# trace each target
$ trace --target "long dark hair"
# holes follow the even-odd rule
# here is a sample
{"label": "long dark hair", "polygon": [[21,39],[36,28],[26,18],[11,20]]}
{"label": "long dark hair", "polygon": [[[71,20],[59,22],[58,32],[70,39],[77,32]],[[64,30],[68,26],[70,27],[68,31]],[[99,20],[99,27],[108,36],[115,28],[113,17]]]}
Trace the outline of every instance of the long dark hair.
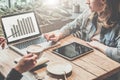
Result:
{"label": "long dark hair", "polygon": [[109,25],[113,23],[120,23],[120,0],[106,0],[106,10],[107,8],[110,12],[111,13],[108,19],[107,24],[109,24]]}

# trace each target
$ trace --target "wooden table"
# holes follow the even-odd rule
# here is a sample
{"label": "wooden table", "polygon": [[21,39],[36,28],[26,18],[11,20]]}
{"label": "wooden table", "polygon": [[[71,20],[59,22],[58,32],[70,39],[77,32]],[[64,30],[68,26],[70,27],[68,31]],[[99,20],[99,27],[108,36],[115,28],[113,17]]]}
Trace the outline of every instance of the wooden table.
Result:
{"label": "wooden table", "polygon": [[[102,80],[120,71],[120,64],[112,60],[102,53],[95,49],[94,48],[94,52],[92,52],[86,55],[72,61],[69,61],[59,56],[52,53],[51,50],[54,48],[47,50],[46,50],[42,56],[43,57],[45,57],[49,59],[50,61],[46,64],[48,64],[55,61],[61,61],[66,62],[71,64],[73,68],[71,74],[67,75],[68,80]],[[15,66],[14,61],[15,58],[21,57],[20,55],[16,53],[9,49],[7,49],[3,51],[0,51],[0,72],[6,77],[8,73],[12,68],[13,67]],[[64,77],[62,76],[56,76],[52,75],[47,72],[46,67],[42,67],[44,68],[41,68],[33,72],[27,72],[23,74],[25,76],[21,79],[24,80],[36,80],[36,77],[33,75],[36,75],[45,79],[42,80],[61,80],[59,79]],[[84,45],[88,46],[85,41],[79,39],[71,36],[69,36],[64,39],[60,40],[61,44],[61,45],[57,47],[59,47],[65,45],[74,41],[75,42],[82,43]],[[56,46],[55,48],[57,48]],[[62,80],[64,80],[63,78]]]}

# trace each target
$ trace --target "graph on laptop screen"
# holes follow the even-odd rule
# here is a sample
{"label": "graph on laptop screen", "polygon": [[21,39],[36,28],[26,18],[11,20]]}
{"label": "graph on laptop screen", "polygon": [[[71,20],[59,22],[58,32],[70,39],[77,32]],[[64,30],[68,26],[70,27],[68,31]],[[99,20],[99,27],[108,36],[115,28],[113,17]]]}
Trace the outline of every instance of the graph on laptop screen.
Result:
{"label": "graph on laptop screen", "polygon": [[15,41],[20,39],[25,38],[39,34],[40,34],[40,33],[37,23],[35,16],[33,12],[29,12],[31,13],[25,13],[17,15],[10,16],[4,17],[2,18],[2,22],[4,29],[5,34],[8,39],[8,43],[9,42]]}

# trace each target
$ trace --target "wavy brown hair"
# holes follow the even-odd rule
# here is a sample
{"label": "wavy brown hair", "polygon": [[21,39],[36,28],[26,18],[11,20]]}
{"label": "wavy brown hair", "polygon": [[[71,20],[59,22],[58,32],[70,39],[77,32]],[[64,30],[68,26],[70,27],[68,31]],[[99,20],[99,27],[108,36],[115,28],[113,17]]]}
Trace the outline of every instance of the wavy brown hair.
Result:
{"label": "wavy brown hair", "polygon": [[109,25],[113,23],[120,23],[120,0],[106,0],[106,10],[109,10],[111,14],[110,15],[107,20],[107,24],[109,24]]}

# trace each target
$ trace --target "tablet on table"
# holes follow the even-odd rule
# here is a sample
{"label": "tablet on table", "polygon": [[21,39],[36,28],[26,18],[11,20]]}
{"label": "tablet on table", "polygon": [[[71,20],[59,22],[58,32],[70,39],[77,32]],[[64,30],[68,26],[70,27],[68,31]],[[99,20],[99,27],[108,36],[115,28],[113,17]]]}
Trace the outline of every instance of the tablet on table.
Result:
{"label": "tablet on table", "polygon": [[58,54],[60,56],[69,60],[73,60],[79,57],[89,53],[93,51],[93,49],[89,47],[83,45],[79,43],[73,42],[71,43],[66,45],[53,50],[53,53]]}

